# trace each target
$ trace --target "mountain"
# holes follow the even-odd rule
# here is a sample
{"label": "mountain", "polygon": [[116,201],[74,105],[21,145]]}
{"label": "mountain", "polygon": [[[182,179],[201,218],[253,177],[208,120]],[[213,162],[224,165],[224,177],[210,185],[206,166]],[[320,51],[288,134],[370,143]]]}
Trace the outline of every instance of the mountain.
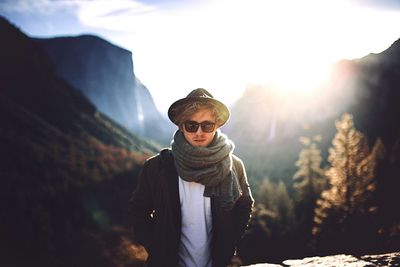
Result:
{"label": "mountain", "polygon": [[[394,251],[399,248],[400,224],[400,214],[397,206],[400,201],[400,121],[400,40],[394,43],[386,50],[378,54],[371,54],[359,59],[340,61],[332,67],[328,83],[309,94],[281,92],[270,85],[249,85],[245,92],[232,108],[232,117],[225,130],[236,144],[235,152],[243,159],[256,202],[256,207],[248,229],[241,242],[238,249],[244,264],[263,262],[280,262],[284,259],[324,254],[349,253],[356,255]],[[336,177],[345,176],[348,183],[355,185],[364,179],[374,179],[370,186],[363,185],[361,191],[373,189],[368,201],[375,207],[351,212],[342,212],[343,207],[336,207],[333,201],[326,205],[332,209],[339,209],[338,213],[327,214],[326,221],[320,221],[318,207],[324,205],[322,199],[328,195],[329,191],[311,193],[307,196],[301,195],[305,192],[295,184],[293,178],[296,173],[307,177],[309,184],[320,182],[317,172],[322,176],[329,167],[339,173]],[[355,132],[349,131],[346,139],[342,136],[333,140],[336,133],[335,123],[344,113],[353,114],[354,127],[366,137],[367,144],[363,144],[363,149],[353,150],[355,145],[351,142],[357,139]],[[381,158],[374,163],[374,173],[369,177],[363,173],[367,165],[358,164],[357,174],[351,172],[352,158],[362,157],[375,144],[383,144]],[[340,230],[332,233],[333,238],[323,243],[318,235],[313,234],[311,227],[325,222],[327,229],[338,226]],[[349,192],[350,198],[357,197],[358,192],[342,183],[339,190]],[[316,147],[307,150],[300,142],[300,137],[304,143],[311,138]],[[331,175],[327,188],[339,182]],[[372,218],[372,227],[368,228],[367,217]],[[359,220],[352,217],[354,213],[363,215]],[[308,216],[305,204],[308,200],[310,204]],[[312,164],[318,164],[322,158],[321,169]],[[294,165],[298,159],[303,166]],[[343,169],[337,168],[337,164],[343,164]],[[305,153],[309,153],[308,159],[304,160]],[[300,225],[305,222],[310,226],[304,227]],[[352,245],[353,240],[361,243]],[[310,169],[304,171],[304,166]],[[270,184],[277,184],[273,188]]]}
{"label": "mountain", "polygon": [[295,170],[295,162],[301,149],[299,137],[321,135],[322,139],[320,146],[323,156],[327,158],[328,148],[335,133],[335,121],[345,112],[353,114],[356,128],[367,135],[370,143],[374,142],[378,137],[382,138],[388,153],[399,160],[400,110],[400,66],[400,40],[398,40],[386,50],[378,54],[371,54],[359,59],[351,60],[342,60],[333,66],[328,83],[309,96],[293,93],[289,96],[280,93],[270,85],[249,85],[243,95],[232,107],[232,118],[225,130],[236,143],[236,151],[245,161],[249,171],[257,180],[267,177],[274,179],[286,179],[289,183]]}
{"label": "mountain", "polygon": [[173,130],[173,125],[159,113],[148,89],[135,77],[131,52],[114,45],[101,38],[90,35],[84,35],[75,37],[63,37],[47,39],[34,39],[44,49],[51,59],[51,63],[58,75],[74,87],[82,92],[99,110],[127,128],[145,137],[150,138],[164,144],[168,144],[172,136]]}
{"label": "mountain", "polygon": [[127,201],[136,184],[137,176],[145,159],[157,152],[159,148],[139,137],[102,113],[79,91],[72,87],[64,80],[57,76],[50,59],[38,44],[4,19],[0,17],[0,110],[0,177],[1,181],[0,200],[0,266],[112,266],[123,265],[136,266],[137,259],[131,257],[132,244],[129,234],[127,211]]}

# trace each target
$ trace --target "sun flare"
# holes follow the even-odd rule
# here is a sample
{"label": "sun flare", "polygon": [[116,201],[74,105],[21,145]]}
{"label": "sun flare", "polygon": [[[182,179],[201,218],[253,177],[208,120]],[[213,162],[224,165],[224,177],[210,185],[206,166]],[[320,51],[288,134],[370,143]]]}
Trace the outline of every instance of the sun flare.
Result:
{"label": "sun flare", "polygon": [[298,62],[289,62],[285,64],[277,64],[273,67],[268,69],[265,65],[259,64],[254,64],[252,69],[249,70],[248,77],[248,83],[257,84],[265,84],[269,87],[277,91],[282,95],[290,95],[294,93],[306,95],[311,95],[328,81],[330,70],[330,64],[317,64],[307,61],[300,61]]}
{"label": "sun flare", "polygon": [[[384,12],[357,6],[355,0],[320,1],[316,0],[264,0],[236,1],[220,0],[206,1],[193,5],[172,6],[168,8],[161,8],[156,5],[148,5],[135,1],[119,0],[120,4],[127,8],[123,12],[104,1],[100,9],[85,8],[81,10],[80,20],[90,26],[100,26],[114,32],[123,31],[129,32],[128,49],[134,52],[135,72],[152,92],[157,106],[164,113],[175,98],[185,96],[190,89],[205,87],[214,92],[216,96],[231,105],[239,98],[249,83],[268,84],[280,93],[285,95],[298,94],[312,95],[326,79],[330,66],[341,59],[352,59],[383,50],[400,34],[400,30],[393,30],[390,34],[380,29],[387,29],[387,25],[398,25],[400,21],[398,12]],[[110,14],[119,14],[118,18]],[[116,40],[123,35],[116,35]]]}

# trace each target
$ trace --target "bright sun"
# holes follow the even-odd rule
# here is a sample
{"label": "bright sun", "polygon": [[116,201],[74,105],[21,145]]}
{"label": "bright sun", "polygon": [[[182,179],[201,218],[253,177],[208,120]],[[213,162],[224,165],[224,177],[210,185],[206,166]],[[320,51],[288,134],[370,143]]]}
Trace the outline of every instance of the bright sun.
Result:
{"label": "bright sun", "polygon": [[[250,30],[248,37],[242,40],[242,47],[247,50],[241,59],[244,66],[244,73],[248,83],[265,84],[280,94],[289,96],[294,93],[308,95],[312,94],[327,80],[331,65],[340,58],[342,40],[332,35],[330,31],[340,24],[345,27],[343,20],[348,18],[349,13],[343,10],[350,8],[339,1],[334,4],[322,4],[318,1],[311,0],[299,1],[255,1],[259,6],[248,13],[242,12],[248,15],[244,20],[248,24],[245,28]],[[337,18],[338,14],[342,14],[342,22],[338,22]],[[265,26],[261,27],[257,22],[260,18]],[[246,10],[243,5],[240,10]]]}
{"label": "bright sun", "polygon": [[299,94],[312,95],[328,77],[331,65],[340,60],[361,57],[370,53],[384,50],[383,44],[390,44],[391,39],[380,28],[388,28],[384,25],[397,25],[399,21],[398,13],[382,13],[354,6],[354,1],[346,0],[325,1],[313,0],[257,0],[243,1],[214,0],[195,7],[172,10],[168,13],[151,13],[154,17],[126,25],[144,25],[144,33],[132,42],[135,53],[136,70],[144,83],[153,91],[158,91],[154,94],[156,103],[164,110],[178,97],[184,97],[190,89],[201,87],[209,88],[215,95],[228,104],[232,103],[241,96],[247,84],[267,84],[282,95]]}
{"label": "bright sun", "polygon": [[309,60],[307,61],[297,61],[282,63],[277,63],[271,66],[268,66],[264,64],[257,64],[256,62],[252,64],[252,68],[248,69],[248,74],[247,78],[249,83],[260,84],[264,84],[275,90],[281,95],[285,95],[289,96],[293,93],[307,95],[312,95],[315,91],[326,83],[329,77],[330,65],[325,63],[314,63]]}

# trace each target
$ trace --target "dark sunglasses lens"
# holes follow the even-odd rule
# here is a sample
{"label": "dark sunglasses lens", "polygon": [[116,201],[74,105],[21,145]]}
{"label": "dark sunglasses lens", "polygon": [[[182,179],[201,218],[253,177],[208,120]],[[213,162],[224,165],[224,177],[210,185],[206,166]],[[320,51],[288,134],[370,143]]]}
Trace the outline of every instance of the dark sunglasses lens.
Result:
{"label": "dark sunglasses lens", "polygon": [[197,132],[199,125],[199,123],[190,121],[186,122],[185,121],[184,125],[187,132],[192,132],[190,133]]}
{"label": "dark sunglasses lens", "polygon": [[207,132],[208,133],[213,131],[215,127],[215,124],[214,123],[206,122],[201,124],[202,130],[203,132]]}
{"label": "dark sunglasses lens", "polygon": [[200,123],[193,121],[188,121],[184,123],[184,128],[185,126],[186,131],[192,133],[197,132],[198,129],[200,125],[202,130],[202,131],[208,133],[214,131],[215,127],[215,123],[209,122],[208,121]]}

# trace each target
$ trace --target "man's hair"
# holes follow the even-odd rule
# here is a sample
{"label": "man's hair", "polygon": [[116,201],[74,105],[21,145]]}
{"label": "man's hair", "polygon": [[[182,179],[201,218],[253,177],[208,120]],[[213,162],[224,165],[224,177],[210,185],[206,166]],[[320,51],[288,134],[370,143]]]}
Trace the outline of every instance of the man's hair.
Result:
{"label": "man's hair", "polygon": [[216,120],[215,122],[217,126],[219,126],[223,124],[223,119],[218,110],[217,106],[211,102],[195,101],[194,102],[190,102],[186,104],[180,106],[176,109],[179,109],[177,113],[178,114],[176,117],[176,121],[179,126],[183,126],[182,125],[187,119],[200,110],[207,109],[209,109],[214,116]]}

